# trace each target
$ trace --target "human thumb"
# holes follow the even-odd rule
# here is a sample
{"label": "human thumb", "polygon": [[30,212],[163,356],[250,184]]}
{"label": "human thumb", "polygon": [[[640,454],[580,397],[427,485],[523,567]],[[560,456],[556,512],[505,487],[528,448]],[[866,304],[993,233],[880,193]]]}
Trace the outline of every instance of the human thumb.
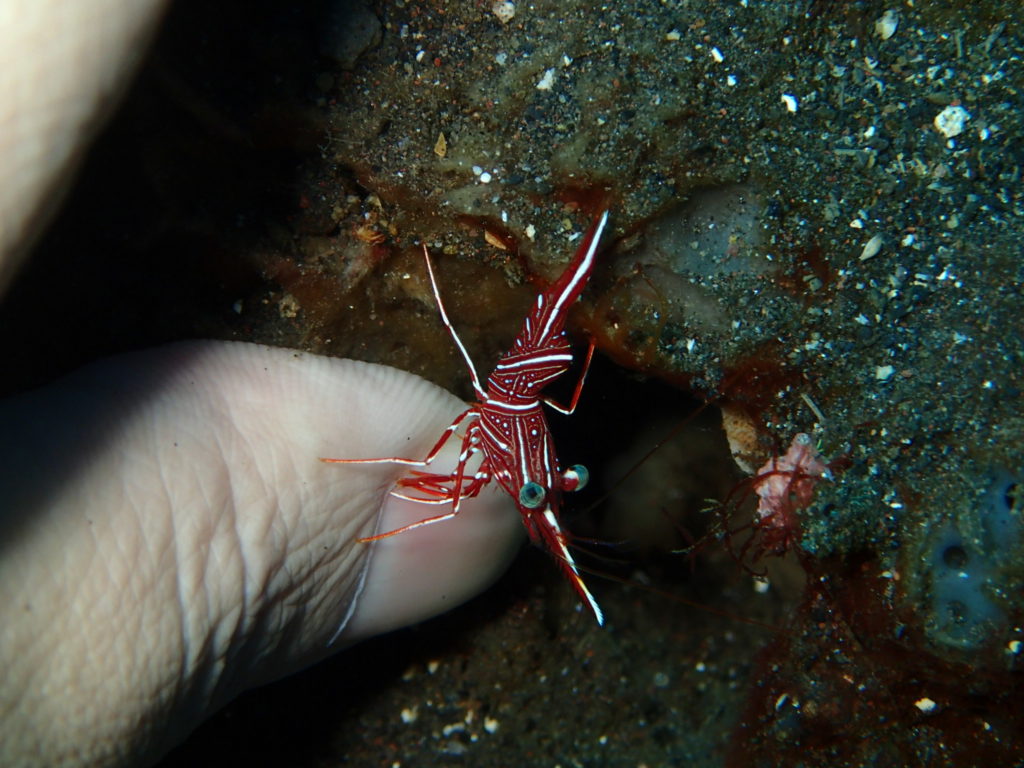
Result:
{"label": "human thumb", "polygon": [[[387,493],[406,468],[390,464],[342,465],[321,463],[317,458],[423,457],[465,404],[420,378],[384,367],[238,343],[198,342],[181,344],[94,364],[52,387],[0,403],[0,669],[0,764],[120,765],[129,760],[154,760],[240,691],[297,670],[356,640],[425,618],[457,604],[485,587],[504,569],[522,537],[512,502],[490,489],[464,504],[458,517],[365,545],[355,540],[438,513],[441,508],[395,499]],[[431,470],[450,472],[459,447],[452,444]]]}

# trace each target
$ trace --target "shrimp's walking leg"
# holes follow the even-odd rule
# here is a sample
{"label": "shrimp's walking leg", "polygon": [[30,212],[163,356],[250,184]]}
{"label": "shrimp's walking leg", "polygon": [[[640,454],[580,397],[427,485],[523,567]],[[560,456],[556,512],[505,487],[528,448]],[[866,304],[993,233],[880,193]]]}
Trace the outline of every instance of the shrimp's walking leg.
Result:
{"label": "shrimp's walking leg", "polygon": [[[461,499],[465,497],[462,493],[463,481],[468,460],[479,450],[472,441],[472,430],[467,433],[463,441],[463,451],[459,458],[459,462],[452,476],[454,483],[451,500],[452,508],[449,512],[439,515],[428,517],[386,532],[367,537],[361,537],[356,540],[361,543],[372,542],[386,538],[430,524],[439,522],[453,518],[460,512]],[[409,499],[413,501],[419,501],[416,499]],[[399,498],[409,498],[403,496]]]}
{"label": "shrimp's walking leg", "polygon": [[571,415],[576,409],[592,359],[595,349],[595,340],[591,338],[589,344],[587,353],[584,361],[582,370],[570,402],[569,406],[563,406],[551,398],[545,396],[543,400],[546,404],[558,411],[566,415]]}
{"label": "shrimp's walking leg", "polygon": [[366,464],[389,463],[413,466],[428,466],[437,456],[443,447],[465,419],[471,415],[477,415],[477,411],[473,408],[469,408],[458,416],[445,430],[438,441],[423,460],[416,460],[398,457],[388,457],[364,459],[342,459],[321,457],[320,461],[326,463],[349,464]]}

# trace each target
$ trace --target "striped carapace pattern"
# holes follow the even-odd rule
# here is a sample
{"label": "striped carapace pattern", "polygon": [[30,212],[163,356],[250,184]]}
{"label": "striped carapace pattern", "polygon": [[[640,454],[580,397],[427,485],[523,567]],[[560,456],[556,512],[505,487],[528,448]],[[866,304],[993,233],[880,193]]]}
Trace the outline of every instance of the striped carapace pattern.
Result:
{"label": "striped carapace pattern", "polygon": [[[488,379],[486,390],[481,386],[474,365],[445,312],[427,249],[423,252],[441,318],[467,363],[478,400],[453,421],[423,461],[393,457],[378,459],[323,459],[335,463],[368,463],[389,462],[425,467],[435,459],[447,441],[462,427],[461,448],[457,466],[449,475],[416,470],[400,480],[394,495],[424,503],[452,505],[450,511],[365,539],[371,541],[453,517],[459,512],[462,499],[475,496],[493,479],[514,499],[531,540],[550,550],[577,592],[601,624],[604,615],[579,574],[560,521],[561,493],[578,489],[586,480],[586,470],[581,467],[561,468],[541,403],[546,403],[564,413],[572,413],[578,401],[594,349],[590,342],[583,369],[568,407],[541,396],[544,387],[568,371],[574,358],[564,329],[567,312],[583,290],[592,271],[598,244],[608,221],[607,210],[599,215],[587,231],[570,265],[538,297],[510,351],[502,357]],[[479,454],[479,467],[470,473],[470,461]]]}

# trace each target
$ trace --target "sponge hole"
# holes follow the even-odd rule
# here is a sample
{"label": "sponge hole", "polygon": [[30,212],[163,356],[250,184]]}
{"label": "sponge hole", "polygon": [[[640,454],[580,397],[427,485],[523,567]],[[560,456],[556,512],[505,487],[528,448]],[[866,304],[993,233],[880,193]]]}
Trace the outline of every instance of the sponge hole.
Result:
{"label": "sponge hole", "polygon": [[943,561],[946,566],[953,569],[962,570],[969,560],[967,552],[960,545],[952,545],[945,548],[942,554]]}
{"label": "sponge hole", "polygon": [[962,626],[966,624],[969,618],[970,610],[966,604],[958,600],[949,600],[946,604],[946,612],[948,620],[955,626]]}
{"label": "sponge hole", "polygon": [[1016,508],[1021,499],[1019,495],[1020,491],[1020,486],[1016,483],[1011,483],[1003,489],[1004,503],[1007,508],[1012,510]]}

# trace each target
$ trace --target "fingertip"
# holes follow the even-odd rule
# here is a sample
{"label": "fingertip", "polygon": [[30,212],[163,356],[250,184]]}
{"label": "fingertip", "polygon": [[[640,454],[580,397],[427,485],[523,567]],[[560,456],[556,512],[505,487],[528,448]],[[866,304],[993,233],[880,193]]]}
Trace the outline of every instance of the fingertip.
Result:
{"label": "fingertip", "polygon": [[[488,487],[477,498],[463,500],[458,516],[367,543],[369,557],[360,590],[339,633],[342,641],[355,641],[427,619],[455,607],[488,587],[508,566],[521,544],[523,528],[513,505],[507,495],[499,489]],[[439,513],[446,507],[422,504],[390,496],[381,509],[377,531],[386,532]]]}

